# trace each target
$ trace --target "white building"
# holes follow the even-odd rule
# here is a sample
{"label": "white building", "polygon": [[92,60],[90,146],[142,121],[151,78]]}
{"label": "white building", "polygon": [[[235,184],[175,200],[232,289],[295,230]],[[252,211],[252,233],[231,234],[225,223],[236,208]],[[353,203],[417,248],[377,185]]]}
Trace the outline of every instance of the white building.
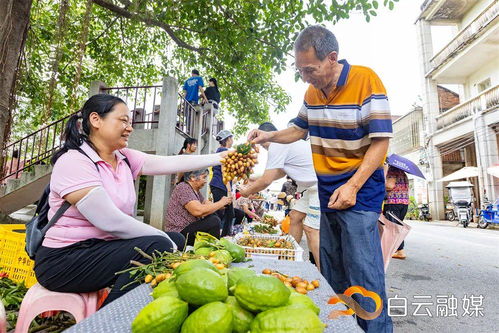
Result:
{"label": "white building", "polygon": [[[470,180],[476,184],[475,189],[479,202],[483,202],[485,194],[490,200],[499,197],[499,181],[486,173],[487,167],[498,163],[499,103],[499,0],[425,0],[421,7],[421,12],[416,22],[417,28],[420,60],[423,82],[423,117],[425,125],[424,147],[430,170],[429,185],[429,202],[434,218],[444,218],[444,183],[437,180],[464,166],[477,166],[480,174]],[[456,85],[460,103],[448,110],[440,108],[436,84],[449,85]],[[452,26],[453,36],[449,43],[440,49],[434,49],[432,38],[432,26]]]}
{"label": "white building", "polygon": [[[423,144],[424,140],[423,121],[423,112],[421,106],[414,106],[413,110],[393,121],[393,131],[394,135],[390,142],[389,154],[393,153],[404,157],[410,160],[418,166],[427,178],[429,174],[429,169],[424,156],[424,151]],[[408,174],[409,182],[410,196],[414,197],[417,203],[428,203],[428,190],[426,180]]]}

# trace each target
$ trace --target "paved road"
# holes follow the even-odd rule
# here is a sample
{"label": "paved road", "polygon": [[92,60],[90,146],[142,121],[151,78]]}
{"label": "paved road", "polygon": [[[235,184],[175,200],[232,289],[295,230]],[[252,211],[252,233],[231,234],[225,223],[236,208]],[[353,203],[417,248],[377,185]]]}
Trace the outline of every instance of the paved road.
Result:
{"label": "paved road", "polygon": [[[392,260],[388,269],[387,280],[388,298],[405,297],[407,301],[407,316],[392,317],[394,321],[395,332],[499,332],[499,230],[495,230],[457,227],[452,223],[424,222],[409,222],[412,229],[406,240],[406,252],[408,256],[406,260]],[[392,308],[397,315],[404,311],[404,300],[392,300],[392,305],[400,305],[400,308]],[[423,305],[418,309],[418,304],[431,303],[429,306]],[[439,310],[442,315],[437,315],[437,306]],[[483,295],[483,302],[479,299]],[[457,316],[450,316],[457,312]]]}

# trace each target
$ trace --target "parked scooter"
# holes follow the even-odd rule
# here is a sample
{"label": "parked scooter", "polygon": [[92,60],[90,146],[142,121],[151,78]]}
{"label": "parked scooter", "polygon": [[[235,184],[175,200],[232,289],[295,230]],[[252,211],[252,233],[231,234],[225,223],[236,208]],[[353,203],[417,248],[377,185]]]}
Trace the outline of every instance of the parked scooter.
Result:
{"label": "parked scooter", "polygon": [[498,199],[493,203],[488,202],[488,200],[484,203],[485,209],[481,209],[479,220],[477,224],[477,227],[483,229],[487,228],[490,224],[499,224],[499,199]]}
{"label": "parked scooter", "polygon": [[453,221],[456,219],[455,208],[454,204],[450,202],[449,201],[446,205],[445,215],[447,220],[452,221]]}
{"label": "parked scooter", "polygon": [[447,187],[449,190],[449,195],[450,201],[454,206],[455,215],[460,224],[462,224],[464,228],[468,227],[469,223],[473,220],[473,214],[472,207],[473,199],[472,190],[473,184],[467,181],[460,181],[458,182],[452,182],[447,185]]}
{"label": "parked scooter", "polygon": [[431,216],[428,204],[422,204],[418,206],[419,212],[419,220],[429,221],[431,220]]}

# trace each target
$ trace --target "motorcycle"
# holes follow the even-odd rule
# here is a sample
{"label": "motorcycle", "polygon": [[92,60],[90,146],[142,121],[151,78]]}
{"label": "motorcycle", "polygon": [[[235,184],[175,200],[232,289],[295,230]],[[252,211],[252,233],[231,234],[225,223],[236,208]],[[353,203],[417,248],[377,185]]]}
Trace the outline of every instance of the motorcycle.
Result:
{"label": "motorcycle", "polygon": [[457,182],[451,182],[446,186],[449,190],[449,194],[450,202],[455,206],[454,212],[456,217],[460,224],[462,224],[464,228],[468,227],[469,223],[473,221],[473,213],[472,209],[473,197],[472,190],[473,184],[467,181],[459,181]]}
{"label": "motorcycle", "polygon": [[490,224],[499,224],[499,199],[497,199],[494,203],[486,202],[484,203],[485,209],[481,209],[479,220],[477,224],[477,227],[483,229],[487,228]]}
{"label": "motorcycle", "polygon": [[449,203],[446,204],[446,209],[445,213],[446,219],[450,221],[454,221],[456,217],[455,212],[455,208],[454,204],[453,204],[449,202]]}
{"label": "motorcycle", "polygon": [[418,206],[419,214],[418,213],[419,220],[429,221],[431,220],[431,216],[428,204],[422,204]]}

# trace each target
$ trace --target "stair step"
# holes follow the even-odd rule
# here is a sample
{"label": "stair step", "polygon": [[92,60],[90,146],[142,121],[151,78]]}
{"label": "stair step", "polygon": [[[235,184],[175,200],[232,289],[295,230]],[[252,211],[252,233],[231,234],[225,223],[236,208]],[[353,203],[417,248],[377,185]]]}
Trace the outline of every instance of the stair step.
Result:
{"label": "stair step", "polygon": [[25,184],[31,181],[31,179],[35,177],[35,173],[33,169],[32,171],[26,172],[22,172],[19,178],[21,181],[21,182]]}
{"label": "stair step", "polygon": [[35,174],[37,178],[45,175],[50,172],[51,172],[52,168],[52,166],[50,165],[35,165],[34,168]]}
{"label": "stair step", "polygon": [[6,186],[5,193],[9,193],[17,189],[21,183],[21,179],[9,179],[7,182]]}

